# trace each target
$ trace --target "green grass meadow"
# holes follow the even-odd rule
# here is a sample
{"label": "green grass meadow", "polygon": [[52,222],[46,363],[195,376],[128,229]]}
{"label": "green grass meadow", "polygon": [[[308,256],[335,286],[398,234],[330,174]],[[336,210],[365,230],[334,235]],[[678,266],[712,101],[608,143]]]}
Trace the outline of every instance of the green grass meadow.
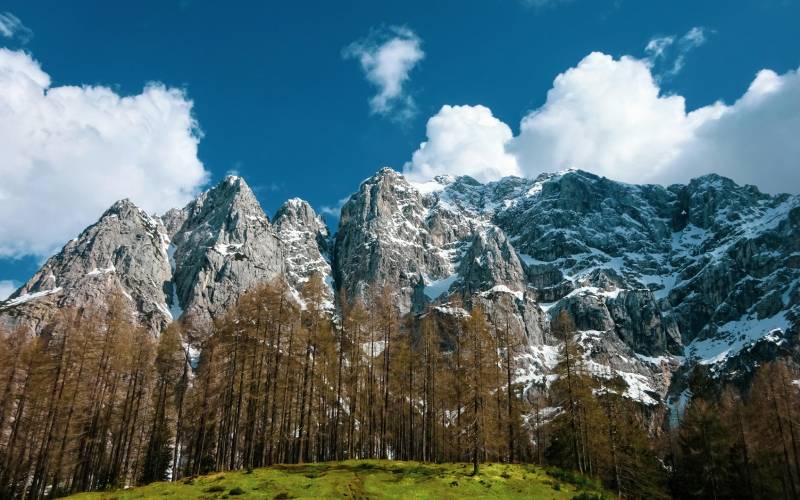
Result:
{"label": "green grass meadow", "polygon": [[131,489],[79,494],[71,497],[75,499],[116,500],[155,498],[204,499],[240,498],[245,499],[331,498],[348,499],[442,499],[475,498],[588,499],[612,498],[595,483],[562,471],[550,471],[530,465],[506,464],[482,464],[479,476],[472,476],[470,464],[425,464],[417,462],[374,460],[352,460],[352,461],[275,466],[253,470],[250,474],[242,471],[217,473],[194,478],[185,478],[175,482],[162,482]]}

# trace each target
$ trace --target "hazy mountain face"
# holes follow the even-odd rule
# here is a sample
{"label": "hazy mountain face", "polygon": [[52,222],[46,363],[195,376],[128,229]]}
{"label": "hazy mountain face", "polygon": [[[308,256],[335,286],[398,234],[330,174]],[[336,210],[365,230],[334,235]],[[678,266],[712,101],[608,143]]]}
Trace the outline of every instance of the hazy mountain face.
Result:
{"label": "hazy mountain face", "polygon": [[126,200],[116,203],[99,220],[70,242],[0,307],[3,321],[39,330],[59,307],[70,305],[104,307],[109,296],[116,293],[129,303],[137,321],[156,334],[180,315],[202,331],[247,290],[260,283],[284,278],[294,298],[312,273],[320,273],[326,284],[326,306],[334,315],[339,293],[367,297],[387,287],[396,294],[396,305],[403,314],[434,314],[445,336],[458,322],[450,320],[480,301],[494,328],[509,328],[524,345],[517,380],[528,383],[545,381],[555,361],[559,341],[550,334],[550,321],[563,309],[573,317],[593,371],[602,376],[612,368],[628,382],[627,395],[652,406],[681,391],[673,376],[700,362],[720,377],[744,377],[760,362],[796,350],[800,307],[800,196],[771,196],[713,175],[669,187],[623,184],[580,171],[545,174],[533,179],[509,177],[484,185],[468,177],[441,177],[423,184],[411,183],[391,169],[383,169],[362,183],[343,207],[335,238],[309,204],[296,198],[285,203],[270,222],[243,178],[230,177],[183,208],[171,210],[160,218],[148,215]]}

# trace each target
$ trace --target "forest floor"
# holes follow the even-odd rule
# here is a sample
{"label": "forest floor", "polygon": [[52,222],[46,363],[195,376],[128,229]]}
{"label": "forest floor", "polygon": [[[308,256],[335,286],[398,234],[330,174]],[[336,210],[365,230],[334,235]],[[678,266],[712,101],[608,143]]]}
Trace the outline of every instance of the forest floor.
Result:
{"label": "forest floor", "polygon": [[416,462],[377,460],[350,460],[350,461],[277,466],[255,469],[250,474],[243,471],[218,473],[171,482],[161,482],[131,489],[79,494],[69,498],[78,499],[115,500],[149,498],[212,499],[233,498],[286,499],[291,498],[402,499],[511,498],[546,499],[588,499],[613,498],[594,482],[567,472],[520,464],[482,464],[478,476],[471,476],[471,464],[433,464]]}

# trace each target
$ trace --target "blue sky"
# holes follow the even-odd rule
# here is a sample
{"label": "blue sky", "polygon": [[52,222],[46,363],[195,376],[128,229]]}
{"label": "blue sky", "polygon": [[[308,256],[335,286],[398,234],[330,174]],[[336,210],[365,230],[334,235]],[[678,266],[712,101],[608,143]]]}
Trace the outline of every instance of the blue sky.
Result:
{"label": "blue sky", "polygon": [[[148,81],[183,90],[193,105],[190,111],[202,131],[196,153],[208,187],[235,170],[253,187],[269,215],[287,198],[300,196],[318,208],[334,205],[384,164],[400,170],[426,138],[426,122],[445,105],[483,105],[517,137],[522,119],[546,104],[556,76],[580,64],[591,52],[603,52],[615,61],[625,54],[648,63],[661,95],[683,96],[686,112],[722,101],[729,105],[743,96],[759,71],[767,68],[782,76],[800,67],[799,3],[791,0],[642,2],[631,0],[528,0],[349,2],[183,2],[147,1],[124,5],[118,2],[3,2],[0,12],[10,13],[29,30],[0,38],[0,45],[29,54],[51,78],[50,86],[91,85],[107,87],[120,96],[139,95]],[[423,56],[411,67],[402,86],[402,98],[413,100],[415,113],[401,113],[402,104],[385,113],[372,113],[369,100],[378,90],[366,78],[357,58],[342,56],[353,43],[373,49],[397,34],[400,28],[412,33]],[[43,258],[41,247],[21,245],[6,251],[0,262],[0,280],[25,281]],[[671,53],[659,59],[644,50],[650,41],[672,36]],[[694,28],[702,29],[703,43],[684,47],[679,41]],[[541,138],[519,145],[517,151],[538,149]],[[461,173],[458,165],[438,170],[447,173]],[[113,172],[115,167],[105,154],[106,170]],[[14,231],[5,231],[0,238],[14,238]],[[545,160],[529,151],[532,162]],[[520,167],[520,174],[532,174],[531,168]],[[631,181],[631,175],[620,171],[620,178]],[[201,186],[195,175],[189,186]],[[671,72],[680,56],[680,70]],[[68,201],[57,209],[70,210]],[[431,158],[431,150],[420,161]]]}

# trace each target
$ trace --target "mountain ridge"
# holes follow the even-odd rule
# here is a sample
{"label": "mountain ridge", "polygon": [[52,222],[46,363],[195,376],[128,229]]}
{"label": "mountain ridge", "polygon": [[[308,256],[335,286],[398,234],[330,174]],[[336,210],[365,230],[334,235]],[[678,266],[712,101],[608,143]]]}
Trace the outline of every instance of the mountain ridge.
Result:
{"label": "mountain ridge", "polygon": [[349,297],[370,294],[387,285],[396,291],[399,311],[416,315],[431,309],[446,326],[448,315],[461,314],[459,305],[483,304],[490,322],[509,321],[514,335],[526,344],[518,377],[532,391],[547,379],[559,341],[550,335],[549,322],[563,309],[573,317],[590,360],[599,372],[609,365],[624,376],[633,397],[647,404],[674,402],[684,387],[671,380],[697,364],[708,366],[715,375],[727,378],[743,377],[766,356],[796,356],[800,292],[800,196],[769,195],[714,174],[669,186],[624,184],[577,169],[540,175],[534,179],[510,177],[482,184],[469,177],[440,177],[424,183],[411,182],[394,170],[384,168],[362,182],[342,207],[338,230],[333,235],[308,202],[295,198],[284,203],[271,222],[243,178],[230,176],[185,206],[155,218],[122,199],[44,265],[41,270],[0,306],[2,321],[40,329],[55,308],[77,303],[101,306],[106,296],[117,289],[132,302],[139,322],[156,333],[177,316],[189,318],[199,332],[255,284],[283,277],[295,296],[313,272],[324,277],[326,307],[333,313],[340,289]]}

